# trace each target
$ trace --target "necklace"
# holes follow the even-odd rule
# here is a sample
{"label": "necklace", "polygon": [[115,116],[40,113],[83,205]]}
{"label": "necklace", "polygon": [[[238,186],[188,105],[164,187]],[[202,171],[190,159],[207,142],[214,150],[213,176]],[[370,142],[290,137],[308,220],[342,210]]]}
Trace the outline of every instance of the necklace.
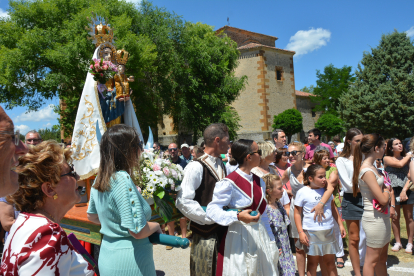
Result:
{"label": "necklace", "polygon": [[46,218],[48,215],[54,223],[55,222],[55,218],[49,213],[43,209],[39,209],[42,211],[47,214],[44,214]]}

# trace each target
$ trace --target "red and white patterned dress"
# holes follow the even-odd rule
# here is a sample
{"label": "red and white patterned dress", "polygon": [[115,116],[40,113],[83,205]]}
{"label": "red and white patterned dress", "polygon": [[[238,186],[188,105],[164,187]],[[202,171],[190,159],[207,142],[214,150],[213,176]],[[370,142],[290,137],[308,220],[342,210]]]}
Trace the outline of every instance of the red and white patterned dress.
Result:
{"label": "red and white patterned dress", "polygon": [[71,245],[64,230],[58,224],[51,221],[42,216],[26,213],[20,213],[12,227],[5,245],[1,262],[1,275],[9,276],[16,275],[37,275],[46,276],[50,275],[57,276],[94,275],[93,268]]}

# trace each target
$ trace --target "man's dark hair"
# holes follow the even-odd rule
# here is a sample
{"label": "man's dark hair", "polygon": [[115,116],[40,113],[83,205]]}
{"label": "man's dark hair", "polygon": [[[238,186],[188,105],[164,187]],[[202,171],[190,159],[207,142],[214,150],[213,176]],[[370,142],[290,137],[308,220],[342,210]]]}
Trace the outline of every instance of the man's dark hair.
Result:
{"label": "man's dark hair", "polygon": [[213,142],[216,137],[218,137],[221,139],[228,135],[228,128],[225,124],[221,123],[212,123],[214,124],[210,124],[204,131],[203,136],[205,143],[206,146],[210,146]]}
{"label": "man's dark hair", "polygon": [[339,143],[341,143],[341,140],[339,136],[337,135],[333,137],[333,141]]}
{"label": "man's dark hair", "polygon": [[318,140],[321,140],[321,131],[319,129],[315,128],[313,130],[312,128],[309,132],[309,133],[313,133],[315,137],[318,136]]}
{"label": "man's dark hair", "polygon": [[285,132],[281,129],[275,129],[272,133],[272,141],[274,142],[275,139],[278,139],[278,134],[281,132]]}
{"label": "man's dark hair", "polygon": [[154,143],[157,147],[161,147],[160,143],[158,142],[154,142]]}

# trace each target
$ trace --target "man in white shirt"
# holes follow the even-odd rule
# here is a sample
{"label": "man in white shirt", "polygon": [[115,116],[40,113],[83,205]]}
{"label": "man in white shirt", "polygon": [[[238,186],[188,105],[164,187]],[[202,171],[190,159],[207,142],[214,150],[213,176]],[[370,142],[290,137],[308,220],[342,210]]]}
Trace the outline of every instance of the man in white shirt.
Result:
{"label": "man in white shirt", "polygon": [[281,148],[287,148],[286,142],[287,140],[286,135],[282,129],[275,129],[272,133],[272,138],[274,142],[276,149]]}
{"label": "man in white shirt", "polygon": [[177,195],[176,206],[184,216],[190,219],[190,228],[193,233],[193,240],[191,245],[190,262],[190,272],[192,276],[208,276],[216,274],[216,267],[217,255],[221,239],[227,228],[217,224],[206,216],[206,212],[202,207],[206,207],[212,200],[215,184],[226,176],[226,171],[220,155],[227,153],[229,138],[228,129],[226,125],[220,123],[218,124],[212,124],[206,128],[203,134],[205,144],[204,155],[186,166],[183,179],[181,185],[181,189]]}

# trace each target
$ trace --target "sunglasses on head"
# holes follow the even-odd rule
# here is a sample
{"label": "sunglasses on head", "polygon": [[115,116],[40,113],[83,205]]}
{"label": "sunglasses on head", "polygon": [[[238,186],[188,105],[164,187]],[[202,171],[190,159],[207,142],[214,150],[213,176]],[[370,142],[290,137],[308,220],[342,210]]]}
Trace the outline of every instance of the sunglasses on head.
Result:
{"label": "sunglasses on head", "polygon": [[290,152],[288,151],[287,151],[283,154],[288,157],[291,156],[289,155],[295,156],[299,153],[303,152],[301,151],[297,151],[295,150]]}

